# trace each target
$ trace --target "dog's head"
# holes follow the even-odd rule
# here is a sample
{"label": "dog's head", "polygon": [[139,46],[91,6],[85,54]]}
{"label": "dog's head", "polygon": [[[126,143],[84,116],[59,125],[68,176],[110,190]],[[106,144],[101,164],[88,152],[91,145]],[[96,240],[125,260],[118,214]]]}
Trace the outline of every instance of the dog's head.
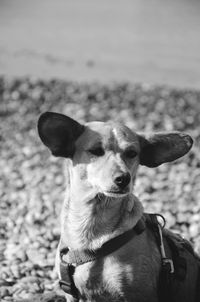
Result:
{"label": "dog's head", "polygon": [[190,149],[193,143],[191,137],[185,134],[176,132],[172,133],[158,133],[147,136],[140,135],[132,131],[127,127],[119,123],[103,122],[92,122],[82,125],[76,121],[64,115],[56,113],[46,112],[39,117],[38,128],[39,135],[42,141],[51,151],[53,155],[71,159],[70,177],[70,181],[79,191],[79,187],[95,189],[97,193],[102,193],[107,196],[116,197],[121,197],[127,195],[132,191],[134,182],[139,164],[149,167],[157,167],[163,163],[173,161],[186,154]]}

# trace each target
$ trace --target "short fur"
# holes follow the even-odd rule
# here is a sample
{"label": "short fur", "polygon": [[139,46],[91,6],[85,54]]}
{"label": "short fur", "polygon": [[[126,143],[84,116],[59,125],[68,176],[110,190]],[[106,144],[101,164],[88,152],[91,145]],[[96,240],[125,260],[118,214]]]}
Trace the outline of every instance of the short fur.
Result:
{"label": "short fur", "polygon": [[[71,249],[95,249],[101,247],[103,243],[132,228],[140,219],[143,214],[143,207],[133,192],[134,183],[139,165],[140,164],[150,167],[155,167],[165,162],[169,162],[182,156],[188,152],[193,144],[190,136],[176,132],[153,134],[149,136],[139,135],[122,124],[116,123],[92,122],[82,125],[68,117],[55,113],[44,113],[39,120],[38,126],[39,134],[43,142],[51,151],[55,155],[67,158],[67,187],[65,199],[61,215],[61,242]],[[103,258],[76,267],[74,277],[75,284],[80,294],[80,301],[101,301],[110,301],[158,302],[158,280],[161,263],[160,253],[152,233],[147,229],[141,234],[113,253]],[[130,175],[130,182],[122,187],[122,182],[126,174]],[[67,301],[75,301],[72,296],[66,295]],[[56,258],[57,266],[59,265],[59,257]]]}

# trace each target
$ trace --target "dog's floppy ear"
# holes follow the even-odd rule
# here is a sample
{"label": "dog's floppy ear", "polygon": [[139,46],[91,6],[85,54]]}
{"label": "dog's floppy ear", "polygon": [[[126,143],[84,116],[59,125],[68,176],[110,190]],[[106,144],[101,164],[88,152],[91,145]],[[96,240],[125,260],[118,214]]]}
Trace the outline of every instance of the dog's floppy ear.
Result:
{"label": "dog's floppy ear", "polygon": [[188,135],[183,133],[175,132],[170,133],[159,133],[148,136],[140,135],[139,136],[140,145],[141,149],[140,154],[140,164],[149,167],[156,167],[166,162],[170,162],[175,160],[184,155],[191,149],[193,142],[192,138]]}
{"label": "dog's floppy ear", "polygon": [[85,127],[74,120],[62,114],[51,112],[45,112],[39,117],[38,124],[38,132],[40,137],[42,141],[51,151],[54,156],[67,157],[72,158],[75,150],[75,142],[79,136],[83,133]]}

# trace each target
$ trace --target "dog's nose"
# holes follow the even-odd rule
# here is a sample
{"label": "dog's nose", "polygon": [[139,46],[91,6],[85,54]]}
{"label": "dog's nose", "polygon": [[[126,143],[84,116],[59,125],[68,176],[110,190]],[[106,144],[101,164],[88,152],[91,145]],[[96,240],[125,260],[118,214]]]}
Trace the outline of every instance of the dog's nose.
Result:
{"label": "dog's nose", "polygon": [[121,189],[123,189],[130,183],[131,177],[130,173],[123,173],[119,175],[115,178],[115,180],[114,181],[117,186]]}

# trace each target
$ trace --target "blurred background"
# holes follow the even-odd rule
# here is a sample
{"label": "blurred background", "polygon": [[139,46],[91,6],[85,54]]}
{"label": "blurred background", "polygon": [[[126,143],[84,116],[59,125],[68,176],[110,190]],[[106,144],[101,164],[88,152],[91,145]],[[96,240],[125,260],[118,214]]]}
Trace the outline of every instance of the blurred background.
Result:
{"label": "blurred background", "polygon": [[113,81],[123,81],[140,82],[154,84],[169,84],[174,86],[199,88],[200,84],[200,2],[196,0],[148,0],[108,0],[86,0],[82,1],[74,0],[45,0],[39,1],[15,0],[0,0],[0,74],[19,76],[30,75],[45,78],[58,77],[64,79],[87,81],[88,80],[96,80],[104,82]]}
{"label": "blurred background", "polygon": [[180,131],[189,133],[194,138],[194,145],[189,154],[175,162],[162,165],[156,169],[140,168],[135,188],[135,193],[143,203],[145,211],[162,213],[165,217],[169,228],[182,234],[193,243],[196,251],[200,253],[200,79],[200,2],[196,0],[100,0],[60,0],[56,1],[50,0],[0,0],[0,152],[0,283],[0,301],[56,301],[56,297],[52,298],[52,292],[57,276],[54,270],[54,260],[60,232],[60,209],[64,196],[65,184],[63,160],[52,157],[39,140],[37,132],[37,121],[40,114],[45,111],[54,111],[64,113],[81,122],[96,120],[116,120],[124,123],[134,130],[142,132],[165,131]]}

